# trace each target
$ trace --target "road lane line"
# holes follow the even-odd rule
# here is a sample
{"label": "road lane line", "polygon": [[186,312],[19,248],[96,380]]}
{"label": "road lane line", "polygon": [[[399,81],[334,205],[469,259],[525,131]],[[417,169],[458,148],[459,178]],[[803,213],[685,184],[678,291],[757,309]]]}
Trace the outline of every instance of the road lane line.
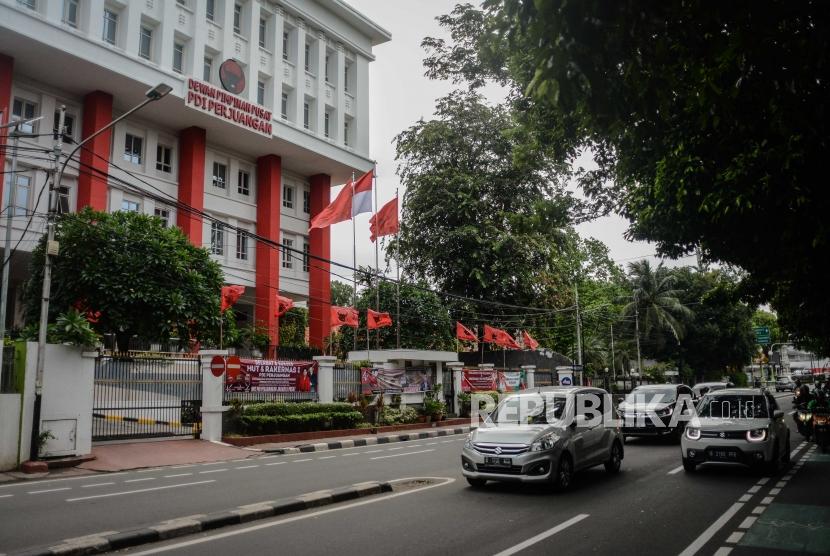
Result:
{"label": "road lane line", "polygon": [[32,487],[33,485],[37,485],[58,482],[95,479],[104,475],[108,478],[110,477],[127,474],[127,472],[118,472],[116,473],[111,473],[99,474],[93,473],[85,475],[52,479],[48,479],[33,481],[27,481],[11,483],[11,484],[0,485],[0,489],[11,488],[23,486]]}
{"label": "road lane line", "polygon": [[342,458],[343,457],[356,456],[361,454],[357,453],[350,453],[348,454],[343,454]]}
{"label": "road lane line", "polygon": [[183,487],[211,483],[215,482],[215,480],[205,480],[194,482],[174,485],[170,485],[141,489],[96,495],[81,497],[66,499],[67,502],[73,502],[99,498],[110,497],[161,490],[166,489],[180,488]]}
{"label": "road lane line", "polygon": [[0,498],[5,498],[12,497],[15,495],[11,494],[3,494],[5,495],[0,495]]}
{"label": "road lane line", "polygon": [[81,485],[80,488],[92,488],[96,487],[112,485],[116,483],[114,482],[107,482],[103,483],[98,483],[85,485]]}
{"label": "road lane line", "polygon": [[258,463],[257,465],[254,465],[242,466],[234,468],[234,469],[238,470],[255,468],[259,467]]}
{"label": "road lane line", "polygon": [[187,464],[183,465],[180,465],[170,466],[169,469],[180,469],[184,468],[195,467],[195,464]]}
{"label": "road lane line", "polygon": [[759,515],[763,513],[765,511],[766,507],[767,506],[756,506],[752,511],[751,513],[755,515]]}
{"label": "road lane line", "polygon": [[301,462],[313,461],[312,460],[312,458],[304,458],[306,459],[301,459],[293,460],[294,463]]}
{"label": "road lane line", "polygon": [[757,481],[756,485],[762,486],[766,484],[769,482],[769,478],[767,477],[763,478],[762,478]]}
{"label": "road lane line", "polygon": [[494,556],[510,556],[527,548],[562,531],[575,524],[589,517],[589,514],[580,514],[558,525],[520,543],[498,553]]}
{"label": "road lane line", "polygon": [[759,504],[766,505],[770,504],[773,500],[774,497],[770,496],[763,498]]}
{"label": "road lane line", "polygon": [[666,474],[671,475],[673,475],[678,473],[683,470],[683,466],[682,465],[673,469]]}
{"label": "road lane line", "polygon": [[404,456],[425,453],[434,451],[434,449],[426,449],[428,450],[423,450],[411,452],[406,452],[395,454],[382,456],[378,456],[370,458],[372,460],[391,458]]}
{"label": "road lane line", "polygon": [[155,477],[148,477],[146,478],[141,478],[126,480],[123,482],[128,483],[141,482],[146,481],[155,480]]}
{"label": "road lane line", "polygon": [[285,464],[288,462],[283,461],[281,462],[275,462],[264,464],[267,466],[273,466]]}
{"label": "road lane line", "polygon": [[182,473],[167,475],[163,476],[163,478],[172,478],[186,476],[190,476],[194,474],[192,472],[188,472],[186,473]]}
{"label": "road lane line", "polygon": [[398,447],[388,448],[387,451],[393,451],[400,450],[410,447],[408,446],[404,447]]}
{"label": "road lane line", "polygon": [[754,523],[757,519],[757,517],[753,516],[749,516],[751,517],[746,517],[738,527],[740,529],[749,529]]}
{"label": "road lane line", "polygon": [[381,450],[369,450],[371,451],[362,452],[365,454],[377,453],[383,451]]}
{"label": "road lane line", "polygon": [[752,497],[752,495],[748,494],[744,494],[746,495],[741,496],[738,501],[742,503],[748,502]]}
{"label": "road lane line", "polygon": [[235,529],[169,545],[154,547],[144,551],[135,553],[131,556],[145,556],[187,547],[261,530],[311,518],[316,518],[320,516],[380,502],[404,496],[447,485],[455,482],[455,478],[439,477],[411,477],[406,479],[397,479],[390,482],[394,483],[405,480],[421,478],[442,480],[442,482],[422,487],[369,498],[364,500],[343,505],[338,505],[327,509],[309,513],[305,513],[287,518],[270,521],[247,527]]}
{"label": "road lane line", "polygon": [[781,488],[774,488],[769,491],[769,495],[771,496],[775,496],[779,494],[781,492]]}
{"label": "road lane line", "polygon": [[70,487],[60,487],[62,488],[44,489],[46,490],[29,491],[27,494],[33,495],[45,493],[46,493],[69,490],[72,488]]}
{"label": "road lane line", "polygon": [[733,517],[744,507],[744,503],[735,503],[729,508],[716,520],[678,556],[693,556],[711,540],[724,526]]}
{"label": "road lane line", "polygon": [[199,474],[206,474],[222,472],[229,470],[226,468],[219,468],[221,469],[208,470],[199,472]]}
{"label": "road lane line", "polygon": [[317,460],[324,460],[336,458],[338,456],[321,456],[323,457],[318,457]]}
{"label": "road lane line", "polygon": [[727,538],[726,543],[733,544],[737,544],[742,538],[745,534],[744,532],[737,531],[735,532],[734,532]]}
{"label": "road lane line", "polygon": [[761,486],[756,485],[747,490],[747,493],[750,494],[755,494],[760,491],[761,487]]}
{"label": "road lane line", "polygon": [[732,548],[730,547],[720,547],[714,554],[713,556],[727,556],[732,552]]}

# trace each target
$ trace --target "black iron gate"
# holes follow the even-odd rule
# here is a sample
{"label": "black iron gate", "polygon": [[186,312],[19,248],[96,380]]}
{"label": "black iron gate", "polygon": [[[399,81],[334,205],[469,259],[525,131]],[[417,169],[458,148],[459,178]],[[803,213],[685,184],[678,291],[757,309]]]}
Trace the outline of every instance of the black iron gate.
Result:
{"label": "black iron gate", "polygon": [[202,383],[199,356],[179,353],[129,352],[123,355],[102,355],[96,361],[94,387],[93,414],[93,441],[179,436],[195,436],[201,428],[201,413]]}

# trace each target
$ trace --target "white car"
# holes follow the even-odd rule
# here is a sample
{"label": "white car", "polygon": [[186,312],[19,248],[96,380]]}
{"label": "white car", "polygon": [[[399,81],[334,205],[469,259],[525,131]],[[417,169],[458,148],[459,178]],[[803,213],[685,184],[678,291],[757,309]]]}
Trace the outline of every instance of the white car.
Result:
{"label": "white car", "polygon": [[728,388],[706,394],[698,405],[695,416],[688,422],[681,441],[681,453],[684,469],[688,472],[694,472],[698,465],[712,463],[727,463],[751,466],[763,466],[771,473],[777,472],[782,464],[789,462],[790,454],[790,432],[784,421],[784,412],[779,409],[773,396],[763,389],[749,388]]}

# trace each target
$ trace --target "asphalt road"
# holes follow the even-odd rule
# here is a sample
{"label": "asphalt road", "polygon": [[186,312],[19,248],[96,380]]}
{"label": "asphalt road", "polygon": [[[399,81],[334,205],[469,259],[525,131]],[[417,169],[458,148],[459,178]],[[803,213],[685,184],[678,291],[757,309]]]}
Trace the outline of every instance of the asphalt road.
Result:
{"label": "asphalt road", "polygon": [[[459,455],[463,436],[317,453],[266,457],[216,464],[172,468],[0,487],[0,551],[8,551],[105,530],[121,530],[170,519],[366,481],[427,477],[436,478],[431,485],[230,528],[133,549],[128,553],[219,554],[326,554],[335,553],[400,554],[495,554],[499,553],[546,554],[714,554],[730,548],[737,554],[779,554],[782,546],[796,552],[828,553],[830,528],[826,529],[828,545],[819,540],[814,548],[786,544],[778,528],[790,518],[796,529],[804,504],[825,506],[811,512],[820,520],[830,504],[827,465],[792,431],[795,465],[773,479],[743,468],[705,466],[692,476],[682,471],[678,445],[652,440],[629,440],[621,474],[609,477],[600,467],[580,474],[568,494],[551,494],[520,486],[491,484],[483,490],[470,489],[460,473]],[[769,508],[773,532],[768,532],[759,507]],[[782,395],[778,403],[789,412],[789,395]]]}

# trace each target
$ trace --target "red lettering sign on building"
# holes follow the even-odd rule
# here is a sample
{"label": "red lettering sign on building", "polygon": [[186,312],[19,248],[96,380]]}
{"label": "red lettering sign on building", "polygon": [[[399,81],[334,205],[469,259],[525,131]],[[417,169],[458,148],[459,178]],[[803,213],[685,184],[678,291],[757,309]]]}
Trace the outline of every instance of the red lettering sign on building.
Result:
{"label": "red lettering sign on building", "polygon": [[261,106],[220,89],[210,84],[189,77],[185,99],[186,106],[193,108],[212,115],[264,136],[271,137],[272,133],[272,112]]}

